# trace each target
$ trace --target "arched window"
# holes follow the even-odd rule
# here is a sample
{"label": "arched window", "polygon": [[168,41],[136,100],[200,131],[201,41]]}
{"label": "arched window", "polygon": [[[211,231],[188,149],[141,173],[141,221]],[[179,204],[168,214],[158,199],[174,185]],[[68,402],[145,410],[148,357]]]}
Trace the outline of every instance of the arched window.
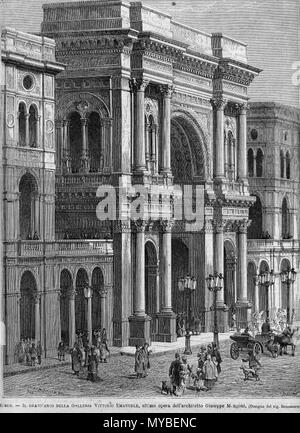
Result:
{"label": "arched window", "polygon": [[250,239],[261,239],[262,237],[262,205],[259,197],[255,195],[256,199],[256,202],[250,207],[249,212],[249,220],[251,220],[251,224],[248,228],[247,237]]}
{"label": "arched window", "polygon": [[38,125],[37,111],[36,109],[32,104],[29,109],[29,146],[32,147],[36,147],[37,145],[37,123]]}
{"label": "arched window", "polygon": [[149,117],[145,116],[145,159],[147,168],[153,175],[157,170],[157,128],[154,118],[151,114]]}
{"label": "arched window", "polygon": [[263,173],[263,153],[261,149],[258,149],[256,156],[256,176],[258,177],[262,177]]}
{"label": "arched window", "polygon": [[286,178],[289,179],[290,179],[290,168],[291,160],[289,152],[286,152]]}
{"label": "arched window", "polygon": [[253,149],[250,148],[248,151],[248,157],[247,155],[248,163],[248,175],[249,177],[253,177],[254,175],[254,156]]}
{"label": "arched window", "polygon": [[82,155],[82,131],[81,118],[78,112],[72,112],[69,116],[69,143],[70,147],[71,165],[71,169],[73,173],[79,172],[81,164],[80,159]]}
{"label": "arched window", "polygon": [[283,239],[287,239],[290,238],[290,230],[289,217],[289,213],[287,200],[285,197],[282,202],[282,237]]}
{"label": "arched window", "polygon": [[39,237],[38,232],[38,217],[39,213],[38,208],[38,190],[36,180],[30,173],[26,173],[21,179],[19,186],[19,221],[20,239],[35,239]]}
{"label": "arched window", "polygon": [[90,172],[98,172],[102,170],[103,166],[103,151],[102,146],[103,146],[101,134],[101,128],[100,115],[96,112],[91,112],[88,118],[88,150],[90,161]]}
{"label": "arched window", "polygon": [[285,164],[284,163],[284,153],[281,149],[280,154],[280,177],[283,178],[285,177],[284,168]]}
{"label": "arched window", "polygon": [[26,142],[26,108],[24,103],[22,101],[19,105],[18,119],[19,137],[19,145],[24,146],[25,146]]}

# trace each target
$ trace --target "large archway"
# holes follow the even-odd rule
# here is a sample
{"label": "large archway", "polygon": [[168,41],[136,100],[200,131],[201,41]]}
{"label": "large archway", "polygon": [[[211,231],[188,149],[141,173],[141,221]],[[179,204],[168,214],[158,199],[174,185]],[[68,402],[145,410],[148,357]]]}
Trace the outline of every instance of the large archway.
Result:
{"label": "large archway", "polygon": [[103,288],[104,284],[104,280],[102,271],[98,266],[93,270],[92,277],[92,327],[93,331],[97,330],[101,330],[103,326],[103,318],[104,312],[101,307],[101,297],[100,293]]}
{"label": "large archway", "polygon": [[38,220],[39,216],[38,205],[38,188],[36,180],[32,174],[27,173],[22,176],[19,185],[19,231],[21,239],[33,239],[35,232],[38,232]]}
{"label": "large archway", "polygon": [[77,273],[76,280],[76,287],[75,310],[75,320],[76,332],[80,331],[87,331],[87,320],[86,309],[87,311],[86,304],[87,302],[84,295],[84,288],[88,286],[88,277],[87,272],[83,269],[79,269]]}
{"label": "large archway", "polygon": [[154,245],[151,241],[147,241],[145,245],[145,308],[146,314],[152,318],[151,325],[151,340],[155,339],[156,329],[156,320],[155,316],[159,309],[158,301],[157,296],[157,288],[158,266],[158,261],[156,249]]}
{"label": "large archway", "polygon": [[36,316],[35,303],[36,299],[37,291],[36,281],[34,275],[29,271],[25,271],[21,278],[20,287],[21,296],[20,303],[20,337],[34,339],[39,336],[36,336],[36,320],[39,320]]}
{"label": "large archway", "polygon": [[70,292],[72,289],[73,283],[71,273],[67,270],[62,270],[60,277],[60,288],[61,292],[60,301],[60,309],[61,331],[61,339],[66,345],[70,345],[69,324],[70,315],[69,306],[69,300]]}

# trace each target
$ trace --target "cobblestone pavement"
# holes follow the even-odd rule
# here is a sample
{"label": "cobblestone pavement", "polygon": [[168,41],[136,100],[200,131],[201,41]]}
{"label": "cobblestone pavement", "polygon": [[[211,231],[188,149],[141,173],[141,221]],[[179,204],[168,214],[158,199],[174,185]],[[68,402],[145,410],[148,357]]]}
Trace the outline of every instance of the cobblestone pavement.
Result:
{"label": "cobblestone pavement", "polygon": [[[160,385],[162,380],[168,379],[168,370],[170,363],[174,358],[174,352],[150,358],[151,368],[147,377],[142,379],[136,379],[133,370],[134,358],[129,356],[115,356],[109,359],[107,364],[99,364],[99,381],[95,383],[74,376],[70,365],[64,365],[44,370],[34,371],[4,378],[4,392],[6,397],[100,397],[137,398],[146,397],[153,398],[161,396]],[[296,351],[296,356],[286,355],[273,359],[269,353],[262,355],[261,359],[262,367],[260,371],[261,381],[244,381],[244,377],[240,368],[241,364],[241,355],[238,360],[231,360],[229,353],[230,341],[223,341],[220,346],[223,361],[221,374],[215,386],[211,391],[198,393],[191,389],[186,389],[185,398],[214,397],[238,397],[251,398],[274,397],[300,397],[300,350]],[[189,362],[196,368],[197,362],[196,352],[194,348],[193,354],[188,357]],[[171,399],[181,398],[170,396]]]}

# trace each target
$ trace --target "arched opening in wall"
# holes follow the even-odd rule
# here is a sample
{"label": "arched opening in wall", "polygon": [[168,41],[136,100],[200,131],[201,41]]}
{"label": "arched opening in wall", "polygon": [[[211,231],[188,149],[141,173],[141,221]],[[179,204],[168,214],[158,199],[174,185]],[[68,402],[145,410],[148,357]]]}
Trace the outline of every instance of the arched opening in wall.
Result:
{"label": "arched opening in wall", "polygon": [[256,265],[252,262],[249,262],[247,268],[247,296],[248,300],[252,303],[252,312],[260,310],[259,309],[259,305],[256,305],[255,292],[255,286],[256,288],[255,280],[257,276],[257,269]]}
{"label": "arched opening in wall", "polygon": [[255,198],[256,196],[256,202],[250,207],[249,212],[249,219],[251,222],[250,226],[248,227],[247,234],[248,239],[261,239],[262,237],[262,206],[261,201],[259,197],[254,195]]}
{"label": "arched opening in wall", "polygon": [[87,302],[85,298],[84,292],[84,288],[88,286],[88,277],[87,272],[83,269],[79,269],[77,273],[76,280],[76,290],[77,294],[75,300],[75,319],[76,333],[81,330],[82,331],[87,331],[87,317],[86,312],[87,308],[86,304]]}
{"label": "arched opening in wall", "polygon": [[61,339],[66,345],[70,345],[69,324],[69,315],[70,317],[69,303],[70,293],[73,287],[73,283],[71,273],[67,270],[62,270],[60,277],[60,288],[61,292],[60,301],[60,310],[61,332]]}
{"label": "arched opening in wall", "polygon": [[[104,323],[103,318],[104,320],[104,312],[101,307],[101,291],[104,287],[104,279],[102,271],[98,266],[93,270],[92,277],[92,327],[93,331],[102,329]],[[103,307],[104,309],[104,304]]]}
{"label": "arched opening in wall", "polygon": [[285,161],[284,153],[281,149],[280,154],[280,177],[283,178],[285,177],[285,164],[284,160]]}
{"label": "arched opening in wall", "polygon": [[175,313],[183,313],[187,322],[187,320],[189,309],[193,309],[193,299],[190,299],[186,291],[180,291],[178,287],[178,279],[183,278],[190,273],[189,264],[189,249],[181,239],[175,238],[172,241],[172,258],[171,262],[172,272],[172,308]]}
{"label": "arched opening in wall", "polygon": [[263,175],[263,153],[261,149],[259,149],[257,150],[256,159],[256,176],[258,177],[262,177]]}
{"label": "arched opening in wall", "polygon": [[290,179],[291,173],[291,158],[289,152],[287,152],[286,155],[286,178],[289,179]]}
{"label": "arched opening in wall", "polygon": [[158,267],[158,261],[156,249],[154,245],[151,241],[147,241],[145,245],[145,308],[146,314],[152,317],[151,326],[151,333],[153,339],[156,332],[155,322],[156,324],[155,316],[159,309],[157,295],[157,289]]}
{"label": "arched opening in wall", "polygon": [[103,145],[102,141],[101,132],[103,126],[101,127],[100,115],[96,112],[90,112],[88,119],[88,152],[90,160],[90,172],[98,172],[102,170],[103,166]]}
{"label": "arched opening in wall", "polygon": [[282,206],[281,210],[282,216],[282,238],[285,239],[289,239],[291,235],[290,234],[290,229],[289,212],[287,200],[284,196],[284,198],[282,202]]}
{"label": "arched opening in wall", "polygon": [[174,178],[174,184],[179,184],[183,185],[192,184],[195,175],[201,182],[205,180],[205,168],[204,145],[201,137],[201,133],[197,131],[191,121],[188,120],[183,116],[178,115],[171,119],[171,167]]}
{"label": "arched opening in wall", "polygon": [[18,116],[18,120],[19,140],[19,145],[21,146],[25,146],[26,142],[26,108],[24,103],[22,101],[19,105]]}
{"label": "arched opening in wall", "polygon": [[31,105],[29,109],[29,146],[32,147],[37,147],[37,130],[38,116],[36,107],[33,105]]}
{"label": "arched opening in wall", "polygon": [[[228,307],[232,313],[236,302],[236,254],[234,245],[229,241],[225,239],[224,246],[224,302]],[[230,313],[228,316],[229,322],[229,326],[231,326],[232,319],[232,315]]]}
{"label": "arched opening in wall", "polygon": [[82,125],[81,118],[78,112],[71,112],[68,118],[69,122],[69,142],[70,146],[71,168],[71,172],[75,173],[79,172],[81,166],[82,146]]}
{"label": "arched opening in wall", "polygon": [[36,238],[35,234],[38,235],[38,221],[39,217],[38,198],[38,189],[36,179],[30,173],[26,173],[26,174],[22,176],[19,186],[19,230],[21,239],[31,239]]}
{"label": "arched opening in wall", "polygon": [[20,338],[26,338],[35,339],[35,324],[35,297],[37,294],[37,290],[36,281],[34,275],[29,271],[25,271],[21,277],[20,290],[21,294],[20,307]]}
{"label": "arched opening in wall", "polygon": [[247,157],[248,167],[248,177],[253,177],[254,175],[254,154],[253,149],[250,148],[248,151]]}
{"label": "arched opening in wall", "polygon": [[[260,313],[262,311],[266,312],[268,308],[268,302],[267,289],[265,286],[261,285],[259,287],[259,309]],[[262,272],[270,271],[268,263],[266,261],[262,261],[259,268],[259,273],[264,273]]]}

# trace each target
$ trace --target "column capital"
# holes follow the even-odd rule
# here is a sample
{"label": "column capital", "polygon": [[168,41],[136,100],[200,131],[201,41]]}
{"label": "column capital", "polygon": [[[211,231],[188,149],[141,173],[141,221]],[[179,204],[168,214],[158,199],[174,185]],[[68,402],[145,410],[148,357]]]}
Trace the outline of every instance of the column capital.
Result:
{"label": "column capital", "polygon": [[163,233],[171,233],[172,227],[173,227],[175,222],[174,219],[164,219],[162,218],[159,220],[161,229]]}
{"label": "column capital", "polygon": [[68,296],[69,300],[75,300],[75,298],[77,294],[76,290],[72,288],[68,291]]}
{"label": "column capital", "polygon": [[132,220],[132,225],[135,230],[137,233],[141,233],[145,232],[146,225],[148,224],[148,221],[143,219],[139,218],[140,219]]}
{"label": "column capital", "polygon": [[224,229],[228,221],[220,217],[218,217],[214,220],[213,221],[213,226],[216,233],[223,233],[224,231]]}
{"label": "column capital", "polygon": [[81,101],[80,101],[76,104],[76,108],[78,112],[79,112],[82,119],[85,118],[89,108],[89,103],[87,101],[83,100]]}
{"label": "column capital", "polygon": [[134,92],[144,92],[146,89],[149,83],[149,80],[143,78],[139,79],[133,78],[129,80],[129,86],[131,91]]}
{"label": "column capital", "polygon": [[126,220],[119,220],[115,221],[114,225],[114,229],[116,233],[130,233],[131,231],[131,221],[128,219],[124,219]]}
{"label": "column capital", "polygon": [[105,286],[103,287],[98,290],[100,297],[105,298],[107,296],[109,289],[109,287]]}
{"label": "column capital", "polygon": [[210,102],[213,108],[213,109],[218,110],[224,110],[225,107],[227,103],[227,100],[221,97],[215,97],[211,99],[210,98]]}
{"label": "column capital", "polygon": [[41,299],[41,293],[37,292],[38,293],[34,293],[33,296],[33,300],[35,304],[39,304]]}
{"label": "column capital", "polygon": [[248,103],[236,103],[235,106],[236,110],[238,115],[246,115],[246,113],[249,108],[249,107]]}
{"label": "column capital", "polygon": [[160,84],[159,89],[164,98],[171,98],[173,93],[175,92],[175,86],[172,84],[169,84],[165,85],[161,85]]}
{"label": "column capital", "polygon": [[237,225],[238,233],[243,234],[247,234],[247,230],[251,223],[251,221],[246,219],[244,219],[236,222]]}

